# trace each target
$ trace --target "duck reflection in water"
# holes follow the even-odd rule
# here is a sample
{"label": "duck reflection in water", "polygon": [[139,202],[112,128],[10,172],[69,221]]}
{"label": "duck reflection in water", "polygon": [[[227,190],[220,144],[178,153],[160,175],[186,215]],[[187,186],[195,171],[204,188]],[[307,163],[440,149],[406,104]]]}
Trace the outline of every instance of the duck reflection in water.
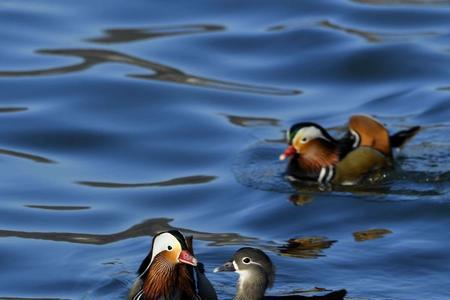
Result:
{"label": "duck reflection in water", "polygon": [[301,258],[306,259],[314,259],[325,255],[323,254],[323,250],[330,248],[333,244],[337,242],[336,240],[330,240],[325,237],[315,236],[310,237],[301,237],[289,239],[286,244],[281,246],[277,247],[276,251],[281,255],[291,257]]}

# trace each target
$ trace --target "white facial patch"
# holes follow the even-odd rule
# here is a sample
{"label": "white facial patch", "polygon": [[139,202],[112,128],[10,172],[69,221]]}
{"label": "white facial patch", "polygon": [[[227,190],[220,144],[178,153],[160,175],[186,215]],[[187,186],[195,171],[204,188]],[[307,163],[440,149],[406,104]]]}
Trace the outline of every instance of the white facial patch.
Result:
{"label": "white facial patch", "polygon": [[153,244],[153,249],[152,254],[151,263],[155,257],[157,255],[163,251],[168,250],[170,245],[171,249],[173,249],[178,246],[178,248],[181,248],[181,246],[177,239],[171,234],[169,233],[164,233],[157,236]]}
{"label": "white facial patch", "polygon": [[142,276],[148,269],[156,256],[157,255],[163,251],[172,251],[168,248],[173,249],[176,247],[181,248],[181,246],[178,240],[171,234],[166,232],[159,235],[154,239],[152,253],[151,261],[150,262],[144,271],[138,276]]}
{"label": "white facial patch", "polygon": [[296,134],[294,138],[294,142],[299,139],[301,143],[305,143],[309,141],[317,138],[321,138],[325,140],[329,139],[325,137],[320,129],[314,126],[309,126],[307,127],[301,128]]}

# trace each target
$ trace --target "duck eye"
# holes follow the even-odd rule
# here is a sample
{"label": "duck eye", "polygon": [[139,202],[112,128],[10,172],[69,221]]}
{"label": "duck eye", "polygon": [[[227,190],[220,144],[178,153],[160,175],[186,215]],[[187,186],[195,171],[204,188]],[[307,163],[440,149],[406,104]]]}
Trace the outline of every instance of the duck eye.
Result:
{"label": "duck eye", "polygon": [[169,245],[167,248],[169,252],[170,251],[172,250],[172,246]]}
{"label": "duck eye", "polygon": [[242,259],[242,262],[245,264],[249,264],[251,261],[252,260],[248,257],[246,257]]}
{"label": "duck eye", "polygon": [[305,137],[303,137],[301,140],[302,143],[305,143],[309,140]]}

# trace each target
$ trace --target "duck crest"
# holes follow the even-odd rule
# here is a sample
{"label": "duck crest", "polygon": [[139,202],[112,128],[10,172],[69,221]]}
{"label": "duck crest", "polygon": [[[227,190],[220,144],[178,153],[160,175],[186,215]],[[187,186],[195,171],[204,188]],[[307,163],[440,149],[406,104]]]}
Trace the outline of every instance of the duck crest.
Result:
{"label": "duck crest", "polygon": [[163,299],[167,300],[172,299],[197,299],[193,286],[193,282],[188,267],[182,264],[176,265],[170,264],[164,257],[164,256],[160,254],[156,256],[147,272],[144,276],[143,280],[144,280],[142,291],[142,296],[138,299],[143,300],[159,300]]}

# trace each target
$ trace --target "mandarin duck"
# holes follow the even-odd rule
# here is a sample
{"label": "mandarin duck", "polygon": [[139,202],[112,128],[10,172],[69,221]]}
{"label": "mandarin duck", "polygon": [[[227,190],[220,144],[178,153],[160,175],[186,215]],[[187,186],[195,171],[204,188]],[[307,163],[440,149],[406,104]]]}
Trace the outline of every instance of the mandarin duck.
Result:
{"label": "mandarin duck", "polygon": [[214,269],[214,272],[235,272],[239,274],[237,289],[237,293],[233,300],[340,300],[344,298],[347,292],[343,289],[320,296],[312,296],[310,297],[298,295],[274,296],[265,296],[266,289],[272,287],[275,277],[275,268],[269,257],[262,251],[258,249],[249,247],[244,247],[235,252],[231,260]]}
{"label": "mandarin duck", "polygon": [[153,239],[151,250],[141,264],[138,270],[138,277],[135,281],[128,295],[128,300],[213,300],[217,300],[217,296],[215,291],[211,284],[204,274],[204,269],[202,264],[193,256],[192,241],[192,237],[186,239],[178,230],[171,230],[157,234]]}
{"label": "mandarin duck", "polygon": [[385,126],[372,117],[365,115],[355,115],[350,117],[346,134],[340,139],[333,138],[324,128],[317,124],[308,122],[298,123],[292,126],[287,132],[288,147],[280,156],[280,160],[291,157],[286,170],[286,174],[290,180],[310,181],[317,182],[321,185],[335,184],[340,185],[352,185],[360,182],[378,171],[384,170],[393,166],[393,149],[400,148],[408,141],[417,134],[421,127],[417,126],[390,135]]}

